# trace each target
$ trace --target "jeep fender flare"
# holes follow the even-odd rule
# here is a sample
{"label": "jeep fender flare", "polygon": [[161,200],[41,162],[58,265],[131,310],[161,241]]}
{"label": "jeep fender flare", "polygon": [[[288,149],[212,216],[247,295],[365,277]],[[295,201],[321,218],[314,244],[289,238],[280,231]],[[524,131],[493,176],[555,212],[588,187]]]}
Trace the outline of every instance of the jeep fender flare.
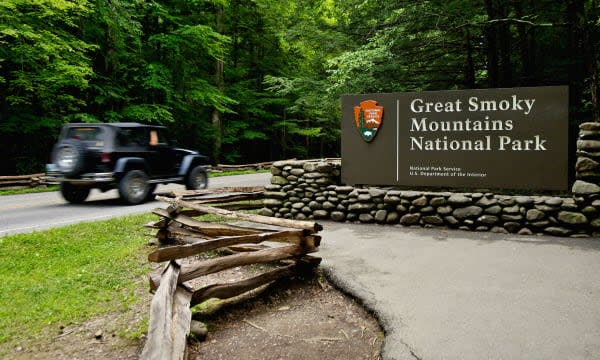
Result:
{"label": "jeep fender flare", "polygon": [[142,170],[148,174],[148,170],[146,162],[143,158],[137,157],[125,157],[117,160],[114,169],[115,174],[122,174],[130,170]]}
{"label": "jeep fender flare", "polygon": [[183,157],[179,171],[179,176],[186,176],[187,173],[193,168],[198,165],[201,165],[206,162],[208,158],[205,156],[200,155],[196,154],[190,154],[192,155],[187,155]]}

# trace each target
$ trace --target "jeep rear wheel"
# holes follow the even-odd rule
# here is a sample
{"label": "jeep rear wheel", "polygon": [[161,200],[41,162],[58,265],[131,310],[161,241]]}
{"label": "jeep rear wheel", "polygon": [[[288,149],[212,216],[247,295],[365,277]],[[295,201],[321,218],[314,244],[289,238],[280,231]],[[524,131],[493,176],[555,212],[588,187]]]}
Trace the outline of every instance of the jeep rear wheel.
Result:
{"label": "jeep rear wheel", "polygon": [[134,205],[139,204],[147,200],[150,187],[148,183],[148,176],[142,170],[133,170],[126,173],[120,181],[118,187],[119,194],[122,200],[129,204]]}
{"label": "jeep rear wheel", "polygon": [[64,182],[60,184],[60,190],[61,194],[65,200],[71,203],[79,204],[84,202],[88,196],[91,188],[84,186],[79,186]]}
{"label": "jeep rear wheel", "polygon": [[202,166],[197,166],[192,168],[188,174],[186,181],[186,188],[189,190],[194,190],[203,189],[207,188],[208,184],[208,178],[206,172]]}

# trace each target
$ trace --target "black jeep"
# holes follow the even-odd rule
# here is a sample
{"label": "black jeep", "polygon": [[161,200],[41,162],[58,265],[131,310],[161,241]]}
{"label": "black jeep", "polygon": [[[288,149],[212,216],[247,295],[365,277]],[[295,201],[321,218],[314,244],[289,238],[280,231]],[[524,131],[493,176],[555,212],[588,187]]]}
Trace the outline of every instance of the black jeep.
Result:
{"label": "black jeep", "polygon": [[52,152],[51,163],[46,165],[48,182],[60,184],[61,195],[70,203],[83,203],[93,187],[105,191],[117,188],[122,199],[129,204],[138,204],[150,199],[158,183],[184,183],[188,189],[202,189],[207,187],[208,181],[207,174],[202,165],[207,163],[208,159],[197,152],[174,147],[167,135],[166,128],[159,126],[144,125],[136,123],[74,123],[65,125],[62,130],[59,139]]}

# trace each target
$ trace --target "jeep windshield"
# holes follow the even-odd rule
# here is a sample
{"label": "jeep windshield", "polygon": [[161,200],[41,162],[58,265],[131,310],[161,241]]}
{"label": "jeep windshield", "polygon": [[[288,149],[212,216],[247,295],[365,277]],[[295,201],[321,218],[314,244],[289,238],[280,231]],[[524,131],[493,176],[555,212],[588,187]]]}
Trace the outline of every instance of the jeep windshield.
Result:
{"label": "jeep windshield", "polygon": [[103,129],[96,127],[69,127],[63,137],[63,139],[68,139],[79,140],[85,142],[87,146],[92,147],[103,147],[104,144]]}

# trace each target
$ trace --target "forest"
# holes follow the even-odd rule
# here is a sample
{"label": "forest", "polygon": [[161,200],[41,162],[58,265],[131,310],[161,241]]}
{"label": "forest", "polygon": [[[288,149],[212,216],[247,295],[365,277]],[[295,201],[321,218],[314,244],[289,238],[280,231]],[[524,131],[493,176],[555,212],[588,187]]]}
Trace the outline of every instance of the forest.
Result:
{"label": "forest", "polygon": [[62,124],[70,122],[137,122],[166,125],[181,146],[196,149],[209,156],[213,163],[244,163],[291,158],[339,157],[341,94],[556,85],[569,85],[569,121],[573,138],[578,124],[587,121],[600,121],[600,81],[598,73],[600,42],[600,7],[596,0],[395,0],[1,0],[0,5],[0,145],[0,175],[26,174],[43,171]]}

